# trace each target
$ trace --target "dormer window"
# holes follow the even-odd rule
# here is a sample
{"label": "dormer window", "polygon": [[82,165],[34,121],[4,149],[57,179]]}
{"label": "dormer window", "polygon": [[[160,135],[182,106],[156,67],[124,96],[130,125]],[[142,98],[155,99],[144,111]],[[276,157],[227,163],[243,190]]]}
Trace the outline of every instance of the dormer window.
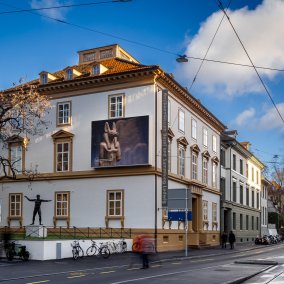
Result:
{"label": "dormer window", "polygon": [[72,69],[68,69],[66,72],[66,76],[67,80],[72,80],[73,78],[73,73]]}
{"label": "dormer window", "polygon": [[42,73],[44,74],[41,74],[41,84],[47,84],[48,82],[48,75],[46,73]]}
{"label": "dormer window", "polygon": [[97,75],[100,74],[100,65],[98,64],[96,65],[94,65],[93,68],[93,75]]}

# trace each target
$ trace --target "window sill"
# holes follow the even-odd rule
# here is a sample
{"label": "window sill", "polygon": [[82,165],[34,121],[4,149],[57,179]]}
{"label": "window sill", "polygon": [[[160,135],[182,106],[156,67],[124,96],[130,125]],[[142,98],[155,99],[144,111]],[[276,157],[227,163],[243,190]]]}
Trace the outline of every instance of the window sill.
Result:
{"label": "window sill", "polygon": [[112,220],[120,220],[121,224],[121,228],[124,228],[124,223],[125,217],[123,216],[105,216],[105,220],[106,228],[110,227],[109,226],[109,221]]}
{"label": "window sill", "polygon": [[10,227],[11,221],[18,221],[20,225],[20,227],[22,227],[22,223],[23,219],[22,216],[8,216],[7,219],[8,227]]}
{"label": "window sill", "polygon": [[62,220],[67,222],[67,226],[69,229],[70,223],[70,216],[54,216],[53,219],[54,226],[56,229],[57,221],[58,221]]}

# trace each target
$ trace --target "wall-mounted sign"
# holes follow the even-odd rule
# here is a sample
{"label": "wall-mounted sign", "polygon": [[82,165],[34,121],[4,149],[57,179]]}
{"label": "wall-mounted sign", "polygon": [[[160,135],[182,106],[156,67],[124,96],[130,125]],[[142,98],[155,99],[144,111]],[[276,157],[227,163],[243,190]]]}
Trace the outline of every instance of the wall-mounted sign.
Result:
{"label": "wall-mounted sign", "polygon": [[142,117],[137,117],[114,119],[109,120],[93,121],[92,124],[91,159],[91,166],[95,168],[141,165],[147,165],[149,162],[148,156],[149,140],[149,116],[140,116]]}

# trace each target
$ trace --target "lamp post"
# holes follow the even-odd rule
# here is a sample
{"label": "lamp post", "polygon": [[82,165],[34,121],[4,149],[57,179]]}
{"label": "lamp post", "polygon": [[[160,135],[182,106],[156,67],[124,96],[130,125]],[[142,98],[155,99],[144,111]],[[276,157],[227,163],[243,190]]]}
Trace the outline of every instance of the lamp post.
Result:
{"label": "lamp post", "polygon": [[184,63],[188,62],[188,59],[186,55],[179,55],[177,59],[176,57],[176,61],[179,63]]}

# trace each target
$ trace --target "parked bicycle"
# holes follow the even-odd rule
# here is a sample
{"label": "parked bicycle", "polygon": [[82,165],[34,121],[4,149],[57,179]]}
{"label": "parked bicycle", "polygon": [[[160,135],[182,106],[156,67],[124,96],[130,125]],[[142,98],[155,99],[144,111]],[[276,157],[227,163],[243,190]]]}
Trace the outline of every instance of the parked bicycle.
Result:
{"label": "parked bicycle", "polygon": [[72,251],[73,259],[76,260],[80,257],[81,259],[84,255],[84,252],[82,248],[79,243],[79,241],[73,241],[73,243],[71,243]]}
{"label": "parked bicycle", "polygon": [[105,244],[108,246],[108,247],[111,253],[117,254],[121,253],[125,253],[127,250],[127,243],[123,240],[119,240],[118,242],[110,241]]}
{"label": "parked bicycle", "polygon": [[92,243],[90,247],[87,249],[86,254],[87,256],[98,255],[103,257],[104,258],[108,258],[110,255],[110,251],[107,245],[105,245],[102,243],[101,242],[99,247],[96,242],[92,240],[91,241]]}
{"label": "parked bicycle", "polygon": [[26,246],[16,244],[15,241],[13,241],[5,245],[5,250],[6,256],[9,261],[12,261],[15,256],[17,256],[21,259],[25,261],[26,261],[29,259],[30,253],[26,250]]}

